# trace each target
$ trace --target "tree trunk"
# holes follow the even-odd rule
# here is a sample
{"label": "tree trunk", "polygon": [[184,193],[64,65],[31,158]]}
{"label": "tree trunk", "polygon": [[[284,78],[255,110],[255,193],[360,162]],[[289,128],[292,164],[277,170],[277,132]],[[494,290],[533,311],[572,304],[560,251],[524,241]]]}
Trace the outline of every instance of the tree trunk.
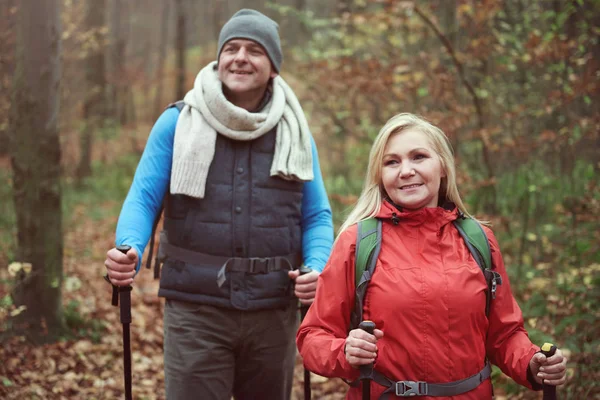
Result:
{"label": "tree trunk", "polygon": [[161,24],[161,33],[156,74],[156,90],[154,102],[154,119],[158,117],[165,105],[162,98],[163,96],[164,69],[168,39],[169,13],[171,5],[169,0],[163,0],[163,8]]}
{"label": "tree trunk", "polygon": [[8,124],[8,118],[10,107],[10,84],[11,80],[9,77],[13,76],[14,72],[15,19],[12,10],[15,5],[15,0],[5,0],[0,2],[0,54],[3,54],[0,58],[0,156],[8,154],[8,143],[9,139]]}
{"label": "tree trunk", "polygon": [[127,72],[125,68],[127,61],[126,49],[129,35],[129,23],[132,5],[128,2],[121,0],[112,0],[113,2],[110,14],[110,24],[111,36],[109,68],[110,87],[111,111],[110,115],[121,125],[135,122],[135,114],[130,111],[133,107],[130,103],[130,82],[128,82]]}
{"label": "tree trunk", "polygon": [[103,32],[105,27],[105,0],[88,0],[85,21],[87,30],[91,33],[88,42],[88,51],[84,62],[85,66],[85,77],[87,84],[86,96],[84,100],[83,111],[83,119],[84,125],[81,137],[80,148],[80,159],[76,174],[76,182],[81,185],[84,179],[91,175],[91,158],[93,139],[94,134],[103,128],[106,115],[106,89],[105,64],[105,36]]}
{"label": "tree trunk", "polygon": [[60,176],[60,162],[61,156],[58,129],[59,89],[61,63],[60,58],[60,0],[21,0],[18,12],[16,52],[16,65],[13,90],[10,148],[13,173],[13,195],[17,220],[17,261],[32,263],[31,273],[21,273],[16,280],[13,295],[14,304],[27,308],[15,318],[14,329],[28,335],[33,341],[44,342],[57,340],[64,328],[61,298],[63,244]]}
{"label": "tree trunk", "polygon": [[306,11],[306,0],[294,0],[292,5],[298,13],[298,15],[292,15],[285,17],[280,25],[280,29],[282,29],[282,38],[288,45],[295,46],[303,46],[306,42],[308,35],[307,29],[303,22],[304,14]]}
{"label": "tree trunk", "polygon": [[120,51],[122,39],[121,26],[121,0],[113,0],[109,8],[109,35],[110,39],[108,57],[107,56],[108,88],[109,108],[108,113],[115,121],[119,120],[120,113],[119,106],[119,78],[122,67],[122,61]]}
{"label": "tree trunk", "polygon": [[214,4],[212,10],[212,16],[214,35],[214,40],[218,42],[219,35],[223,25],[226,21],[226,5],[224,4],[224,0],[214,0]]}
{"label": "tree trunk", "polygon": [[185,96],[186,90],[185,86],[186,66],[185,61],[186,39],[186,20],[184,4],[184,0],[175,0],[176,16],[176,29],[175,46],[177,59],[176,66],[176,87],[175,100],[181,100]]}

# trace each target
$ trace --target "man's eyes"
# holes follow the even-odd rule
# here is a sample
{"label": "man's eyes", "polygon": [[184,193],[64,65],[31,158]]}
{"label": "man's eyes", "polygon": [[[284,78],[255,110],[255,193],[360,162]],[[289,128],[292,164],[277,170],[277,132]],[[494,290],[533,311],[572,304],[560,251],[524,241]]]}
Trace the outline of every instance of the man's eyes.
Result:
{"label": "man's eyes", "polygon": [[[255,55],[261,55],[266,54],[259,48],[249,48],[247,49],[248,53]],[[231,46],[223,48],[223,52],[230,53],[234,53],[238,51],[240,49],[239,48]]]}

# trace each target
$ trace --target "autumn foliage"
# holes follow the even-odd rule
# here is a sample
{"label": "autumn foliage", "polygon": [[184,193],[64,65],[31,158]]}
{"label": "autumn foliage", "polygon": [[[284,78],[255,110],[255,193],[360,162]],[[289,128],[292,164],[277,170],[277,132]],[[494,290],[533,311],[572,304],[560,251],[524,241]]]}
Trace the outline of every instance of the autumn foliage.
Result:
{"label": "autumn foliage", "polygon": [[[600,397],[600,246],[600,111],[600,0],[531,1],[521,0],[430,0],[426,1],[362,0],[290,1],[244,2],[280,20],[285,57],[282,74],[299,95],[315,137],[337,227],[361,190],[370,144],[387,119],[400,111],[420,114],[442,128],[452,140],[457,159],[459,188],[472,214],[491,222],[502,249],[514,292],[523,311],[526,326],[534,343],[551,341],[560,346],[569,358],[569,383],[558,392],[565,400]],[[102,279],[104,254],[113,244],[115,223],[150,127],[161,107],[175,100],[176,62],[174,18],[182,13],[165,14],[162,2],[106,2],[108,19],[98,28],[90,29],[85,17],[87,2],[62,1],[62,71],[59,126],[62,151],[64,250],[61,311],[67,328],[60,342],[40,346],[32,344],[26,333],[14,334],[13,318],[25,310],[13,301],[12,293],[31,272],[26,260],[16,259],[17,238],[8,147],[11,78],[14,71],[14,24],[19,2],[8,0],[0,3],[0,254],[0,360],[0,397],[10,399],[113,399],[123,395],[121,333],[117,309],[110,306],[110,289]],[[145,270],[137,277],[133,294],[133,339],[134,399],[164,399],[162,363],[162,304],[150,272]],[[200,67],[215,58],[216,23],[243,3],[211,0],[188,5],[185,84],[190,88]],[[85,110],[91,88],[88,75],[90,53],[106,52],[104,119],[92,130],[91,176],[77,186],[77,166],[85,155],[84,132],[90,132]],[[497,369],[492,371],[496,398],[532,399],[540,396],[517,386]],[[342,399],[347,386],[339,380],[313,376],[313,398]],[[293,398],[302,399],[302,365],[298,357]]]}

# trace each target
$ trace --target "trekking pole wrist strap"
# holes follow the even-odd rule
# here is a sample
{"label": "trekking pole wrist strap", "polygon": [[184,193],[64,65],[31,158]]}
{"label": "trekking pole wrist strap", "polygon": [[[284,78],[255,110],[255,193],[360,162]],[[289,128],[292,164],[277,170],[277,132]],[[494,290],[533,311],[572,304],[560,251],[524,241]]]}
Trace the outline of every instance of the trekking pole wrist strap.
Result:
{"label": "trekking pole wrist strap", "polygon": [[111,282],[109,277],[107,273],[104,276],[104,280],[109,283],[112,287],[112,294],[111,305],[117,307],[119,304],[119,287],[115,285]]}

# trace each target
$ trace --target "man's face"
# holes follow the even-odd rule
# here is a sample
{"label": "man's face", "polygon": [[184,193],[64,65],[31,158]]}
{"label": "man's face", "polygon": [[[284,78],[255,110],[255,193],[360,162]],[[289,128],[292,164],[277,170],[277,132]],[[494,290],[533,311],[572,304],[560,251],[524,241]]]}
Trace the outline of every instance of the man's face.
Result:
{"label": "man's face", "polygon": [[226,97],[255,96],[261,99],[268,84],[269,79],[277,76],[277,72],[273,69],[270,61],[264,48],[254,41],[243,39],[233,39],[224,45],[220,54],[218,62],[218,76],[223,84]]}

